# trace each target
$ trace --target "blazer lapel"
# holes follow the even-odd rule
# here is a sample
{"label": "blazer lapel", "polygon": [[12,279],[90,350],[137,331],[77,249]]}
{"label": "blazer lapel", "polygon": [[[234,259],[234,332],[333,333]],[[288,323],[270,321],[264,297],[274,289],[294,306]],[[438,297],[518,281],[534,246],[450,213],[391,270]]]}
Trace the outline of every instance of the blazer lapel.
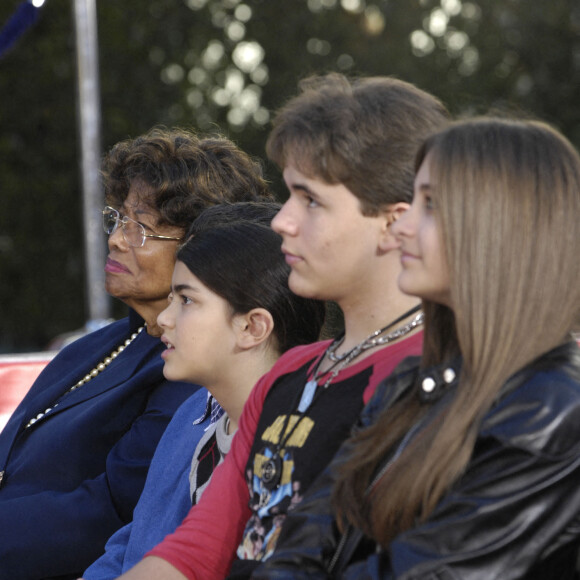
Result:
{"label": "blazer lapel", "polygon": [[[10,448],[13,440],[31,419],[53,407],[55,403],[60,402],[54,412],[60,411],[89,398],[97,395],[126,381],[134,370],[137,360],[145,354],[123,357],[124,352],[104,371],[76,390],[64,396],[64,394],[124,342],[130,335],[131,325],[127,317],[76,341],[59,353],[42,372],[21,404],[14,412],[4,429],[0,438],[0,460],[7,443]],[[135,341],[146,336],[151,339],[144,331]],[[130,349],[126,354],[131,355]]]}
{"label": "blazer lapel", "polygon": [[151,352],[163,348],[159,338],[148,336],[145,329],[114,361],[95,377],[80,387],[64,396],[55,411],[57,413],[101,394],[129,381],[132,376],[136,374],[144,359],[149,358]]}

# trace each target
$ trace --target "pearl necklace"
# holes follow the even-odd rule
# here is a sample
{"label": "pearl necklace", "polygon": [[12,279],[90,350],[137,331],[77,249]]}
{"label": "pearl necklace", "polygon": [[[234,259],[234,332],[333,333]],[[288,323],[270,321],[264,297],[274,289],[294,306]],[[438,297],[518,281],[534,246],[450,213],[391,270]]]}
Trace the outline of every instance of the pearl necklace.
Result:
{"label": "pearl necklace", "polygon": [[75,384],[66,391],[59,400],[49,407],[43,412],[38,413],[35,417],[31,418],[25,427],[27,429],[58,406],[60,399],[70,393],[81,387],[90,381],[103,371],[109,365],[131,344],[144,329],[146,324],[137,329],[134,333],[119,346],[108,356],[102,361],[96,365],[93,369]]}

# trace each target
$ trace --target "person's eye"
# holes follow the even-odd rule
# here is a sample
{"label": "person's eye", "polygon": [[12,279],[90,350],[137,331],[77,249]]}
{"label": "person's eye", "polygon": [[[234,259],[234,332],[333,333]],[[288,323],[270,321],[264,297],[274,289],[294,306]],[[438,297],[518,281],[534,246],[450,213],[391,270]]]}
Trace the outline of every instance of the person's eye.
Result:
{"label": "person's eye", "polygon": [[307,207],[312,208],[320,207],[319,206],[319,202],[313,197],[311,195],[305,194],[305,196],[304,196]]}
{"label": "person's eye", "polygon": [[153,228],[145,223],[141,222],[137,222],[140,226],[144,228],[145,230],[146,231],[150,233],[156,233],[154,229],[155,228]]}
{"label": "person's eye", "polygon": [[431,211],[435,209],[435,203],[432,197],[430,196],[425,196],[425,206],[427,210]]}
{"label": "person's eye", "polygon": [[187,296],[183,295],[180,295],[180,298],[182,305],[189,305],[193,303],[193,300]]}

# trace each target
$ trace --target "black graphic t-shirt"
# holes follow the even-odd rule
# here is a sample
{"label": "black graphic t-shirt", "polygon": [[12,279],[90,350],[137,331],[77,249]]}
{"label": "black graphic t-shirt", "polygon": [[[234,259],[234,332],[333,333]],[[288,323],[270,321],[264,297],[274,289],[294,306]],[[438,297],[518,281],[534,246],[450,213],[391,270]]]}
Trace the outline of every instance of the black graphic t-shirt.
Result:
{"label": "black graphic t-shirt", "polygon": [[[341,381],[339,376],[325,389],[319,385],[314,400],[303,416],[296,411],[298,401],[309,376],[313,360],[294,372],[280,378],[272,387],[265,400],[246,471],[246,478],[250,493],[249,505],[252,515],[246,526],[237,554],[239,559],[263,560],[273,552],[286,513],[301,500],[305,491],[333,457],[343,440],[347,438],[363,406],[363,392],[368,385],[373,369],[371,365],[353,376]],[[282,472],[277,486],[273,486],[263,479],[264,467],[269,468],[269,461],[277,452],[280,457],[278,468]],[[280,439],[284,442],[281,451],[277,449]],[[286,412],[292,408],[294,412],[288,417]]]}
{"label": "black graphic t-shirt", "polygon": [[244,408],[231,449],[222,466],[217,468],[200,502],[186,517],[181,527],[147,554],[162,559],[193,576],[200,570],[209,577],[245,578],[260,561],[274,549],[279,528],[288,512],[307,493],[313,481],[329,462],[357,419],[362,406],[370,400],[378,384],[389,375],[404,358],[420,354],[423,334],[419,332],[394,343],[379,348],[341,371],[325,392],[317,397],[309,409],[303,424],[298,425],[283,446],[280,487],[266,486],[260,481],[263,469],[276,449],[281,430],[292,429],[294,419],[286,421],[287,414],[295,415],[296,404],[312,371],[307,362],[313,366],[329,345],[330,341],[297,347],[284,354],[269,372],[255,386]]}

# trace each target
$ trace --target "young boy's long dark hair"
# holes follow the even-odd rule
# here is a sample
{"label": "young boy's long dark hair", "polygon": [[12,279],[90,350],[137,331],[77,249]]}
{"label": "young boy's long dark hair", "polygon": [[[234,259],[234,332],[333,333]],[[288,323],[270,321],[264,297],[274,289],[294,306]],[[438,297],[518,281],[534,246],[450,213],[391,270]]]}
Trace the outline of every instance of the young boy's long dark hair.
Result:
{"label": "young boy's long dark hair", "polygon": [[[255,308],[263,308],[269,311],[274,321],[273,335],[278,351],[282,353],[295,346],[315,342],[318,338],[324,319],[325,311],[324,302],[300,297],[291,292],[288,286],[289,267],[281,250],[281,238],[268,226],[260,223],[245,221],[239,221],[196,230],[178,251],[177,257],[204,285],[227,301],[232,310],[232,314],[244,314]],[[220,211],[214,208],[205,211]]]}

